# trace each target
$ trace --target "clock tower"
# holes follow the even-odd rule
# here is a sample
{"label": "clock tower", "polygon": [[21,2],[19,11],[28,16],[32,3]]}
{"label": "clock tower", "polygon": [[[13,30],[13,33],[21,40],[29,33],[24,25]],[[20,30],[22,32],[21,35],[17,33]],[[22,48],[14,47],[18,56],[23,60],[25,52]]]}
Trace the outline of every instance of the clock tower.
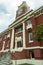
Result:
{"label": "clock tower", "polygon": [[26,1],[22,1],[24,2],[19,6],[18,5],[18,9],[16,13],[16,18],[17,18],[22,15],[29,11],[30,9],[30,8],[26,3]]}

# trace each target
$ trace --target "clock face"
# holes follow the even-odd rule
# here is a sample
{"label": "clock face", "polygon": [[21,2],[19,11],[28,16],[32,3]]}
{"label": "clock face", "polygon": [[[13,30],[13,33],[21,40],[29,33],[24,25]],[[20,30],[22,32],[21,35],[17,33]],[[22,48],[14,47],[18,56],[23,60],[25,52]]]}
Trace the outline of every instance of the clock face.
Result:
{"label": "clock face", "polygon": [[20,9],[19,11],[18,9],[18,14],[21,14],[22,13],[22,9]]}

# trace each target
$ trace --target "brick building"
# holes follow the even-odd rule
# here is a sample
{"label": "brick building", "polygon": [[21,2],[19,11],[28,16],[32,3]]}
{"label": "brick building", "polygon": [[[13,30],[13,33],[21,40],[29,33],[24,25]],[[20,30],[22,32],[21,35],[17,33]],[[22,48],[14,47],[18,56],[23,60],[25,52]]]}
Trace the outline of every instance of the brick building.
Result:
{"label": "brick building", "polygon": [[0,34],[0,56],[2,56],[7,52],[10,50],[11,52],[11,58],[14,65],[17,64],[22,64],[27,63],[37,65],[43,65],[43,42],[41,43],[37,41],[34,39],[34,35],[33,31],[38,28],[37,27],[37,26],[43,23],[43,6],[42,6],[36,10],[35,11],[31,10],[29,6],[27,5],[25,1],[18,7],[18,10],[16,12],[16,17],[14,22],[8,26],[8,29],[7,29],[1,33]]}

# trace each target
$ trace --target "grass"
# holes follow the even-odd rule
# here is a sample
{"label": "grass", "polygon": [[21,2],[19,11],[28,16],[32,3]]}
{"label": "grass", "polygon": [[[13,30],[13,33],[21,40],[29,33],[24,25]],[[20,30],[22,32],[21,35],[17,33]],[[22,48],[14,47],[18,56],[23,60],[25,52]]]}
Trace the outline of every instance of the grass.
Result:
{"label": "grass", "polygon": [[26,63],[22,64],[19,65],[32,65],[34,64],[29,64]]}

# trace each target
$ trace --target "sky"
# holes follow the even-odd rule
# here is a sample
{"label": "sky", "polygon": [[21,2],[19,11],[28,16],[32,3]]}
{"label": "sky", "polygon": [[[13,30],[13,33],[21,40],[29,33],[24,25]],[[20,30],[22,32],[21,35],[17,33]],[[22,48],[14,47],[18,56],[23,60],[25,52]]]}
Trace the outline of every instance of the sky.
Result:
{"label": "sky", "polygon": [[27,1],[25,2],[29,5],[27,6],[31,6],[29,7],[34,10],[38,8],[43,5],[43,0],[0,0],[0,33],[6,29],[8,28],[9,24],[10,24],[14,21],[16,16],[16,12],[18,8],[18,6],[22,4],[23,1]]}

